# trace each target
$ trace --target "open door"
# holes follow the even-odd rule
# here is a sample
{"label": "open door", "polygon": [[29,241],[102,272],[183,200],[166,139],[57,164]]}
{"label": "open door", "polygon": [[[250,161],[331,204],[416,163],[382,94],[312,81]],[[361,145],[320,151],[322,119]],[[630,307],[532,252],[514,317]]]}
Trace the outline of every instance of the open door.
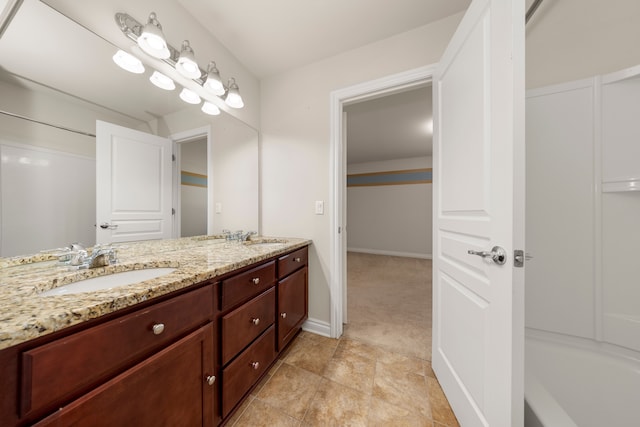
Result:
{"label": "open door", "polygon": [[172,143],[169,139],[100,121],[96,122],[96,243],[111,243],[172,238]]}
{"label": "open door", "polygon": [[432,362],[434,370],[462,426],[523,426],[524,384],[524,270],[514,265],[514,251],[524,247],[524,0],[473,0],[436,70],[434,78],[434,170],[433,349]]}

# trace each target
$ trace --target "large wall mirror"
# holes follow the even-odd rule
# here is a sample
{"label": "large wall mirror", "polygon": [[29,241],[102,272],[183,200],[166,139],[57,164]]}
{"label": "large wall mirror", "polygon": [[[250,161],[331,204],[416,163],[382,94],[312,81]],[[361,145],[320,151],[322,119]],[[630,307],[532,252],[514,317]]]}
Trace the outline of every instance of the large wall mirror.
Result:
{"label": "large wall mirror", "polygon": [[[112,59],[118,48],[40,1],[24,0],[0,38],[0,152],[2,159],[0,174],[0,258],[30,254],[80,241],[90,246],[95,240],[95,200],[101,193],[95,189],[95,122],[99,120],[166,137],[188,134],[203,129],[208,130],[210,140],[204,165],[196,166],[193,160],[203,156],[196,150],[184,150],[178,174],[186,174],[188,190],[183,194],[188,203],[176,204],[184,225],[189,223],[190,211],[208,219],[208,234],[219,234],[223,229],[259,231],[258,178],[258,131],[225,112],[217,116],[209,116],[200,111],[200,106],[187,104],[178,98],[179,90],[163,91],[148,81],[153,70],[148,69],[142,74],[129,73],[116,66]],[[205,193],[206,203],[192,202],[198,190]],[[199,138],[185,138],[178,147],[197,142]]]}

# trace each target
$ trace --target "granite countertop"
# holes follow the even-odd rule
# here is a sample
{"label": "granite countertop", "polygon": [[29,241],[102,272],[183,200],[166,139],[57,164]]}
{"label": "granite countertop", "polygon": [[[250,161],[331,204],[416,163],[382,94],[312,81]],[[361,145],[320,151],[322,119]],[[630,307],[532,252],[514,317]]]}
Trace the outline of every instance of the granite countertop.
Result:
{"label": "granite countertop", "polygon": [[[117,251],[118,261],[115,265],[91,269],[79,270],[62,265],[51,255],[39,254],[28,257],[0,259],[0,350],[65,328],[172,292],[310,244],[310,240],[295,238],[277,238],[257,237],[246,243],[228,242],[218,236],[198,236],[194,237],[167,240],[113,244]],[[44,291],[80,280],[118,272],[155,267],[172,267],[177,269],[167,275],[134,284],[103,290],[84,293],[49,296],[39,295]]]}

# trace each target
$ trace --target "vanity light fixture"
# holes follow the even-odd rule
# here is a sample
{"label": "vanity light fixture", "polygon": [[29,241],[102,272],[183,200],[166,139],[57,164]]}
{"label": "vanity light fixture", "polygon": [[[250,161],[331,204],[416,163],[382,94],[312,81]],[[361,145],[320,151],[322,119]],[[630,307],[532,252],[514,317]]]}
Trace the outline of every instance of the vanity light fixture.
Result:
{"label": "vanity light fixture", "polygon": [[239,93],[239,88],[236,83],[234,78],[230,78],[228,82],[228,87],[227,92],[225,98],[225,103],[233,108],[242,108],[244,105],[242,98]]}
{"label": "vanity light fixture", "polygon": [[191,90],[186,88],[183,88],[180,94],[180,98],[184,101],[190,104],[199,104],[201,101],[201,99],[198,94],[197,94]]}
{"label": "vanity light fixture", "polygon": [[214,104],[208,101],[205,101],[202,106],[201,109],[203,112],[209,115],[219,115],[220,113],[220,109]]}
{"label": "vanity light fixture", "polygon": [[158,21],[155,12],[150,13],[147,24],[143,26],[137,39],[137,43],[144,52],[158,59],[168,59],[171,55],[167,43],[162,31],[162,26]]}
{"label": "vanity light fixture", "polygon": [[172,79],[161,73],[157,71],[154,71],[149,80],[156,86],[162,89],[167,90],[175,90],[175,84]]}
{"label": "vanity light fixture", "polygon": [[196,63],[193,49],[192,49],[188,40],[183,40],[182,46],[179,57],[177,61],[175,66],[176,70],[186,77],[191,79],[195,79],[200,78],[202,74],[200,69],[197,63]]}
{"label": "vanity light fixture", "polygon": [[[209,93],[218,96],[229,106],[233,108],[242,108],[244,103],[240,95],[238,86],[234,78],[230,78],[226,87],[223,83],[215,62],[211,61],[208,65],[206,74],[202,71],[195,60],[194,53],[188,40],[184,40],[180,51],[168,44],[162,32],[162,27],[158,21],[156,15],[153,11],[149,16],[148,22],[144,25],[126,13],[115,13],[115,19],[120,29],[126,37],[138,44],[143,51],[153,57],[159,59],[173,68],[181,75],[192,80]],[[156,71],[150,79],[156,86],[168,90],[176,89],[172,79]],[[183,96],[184,89],[181,94],[181,98],[187,102],[196,103],[201,102],[199,94],[208,99],[207,94],[203,93],[200,88],[196,87]],[[210,106],[206,108],[214,111]],[[210,104],[217,108],[216,104]]]}
{"label": "vanity light fixture", "polygon": [[118,50],[113,57],[114,62],[119,66],[125,70],[133,73],[138,74],[144,73],[145,69],[142,63],[139,59],[128,53],[122,50]]}
{"label": "vanity light fixture", "polygon": [[206,79],[204,83],[204,87],[210,90],[214,94],[219,96],[225,94],[225,89],[221,78],[218,70],[214,61],[210,61],[207,67],[207,74]]}

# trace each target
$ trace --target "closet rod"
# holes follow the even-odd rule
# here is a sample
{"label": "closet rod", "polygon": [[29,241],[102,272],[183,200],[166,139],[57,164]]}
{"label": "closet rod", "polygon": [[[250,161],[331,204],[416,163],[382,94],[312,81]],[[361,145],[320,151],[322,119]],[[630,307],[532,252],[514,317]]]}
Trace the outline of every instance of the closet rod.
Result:
{"label": "closet rod", "polygon": [[44,125],[56,128],[62,130],[83,135],[95,138],[96,136],[95,134],[87,132],[77,130],[45,122],[17,114],[1,110],[0,109],[0,114],[2,114],[13,117]]}
{"label": "closet rod", "polygon": [[533,16],[543,0],[535,0],[531,6],[529,8],[526,13],[525,20],[525,24],[529,22],[529,21]]}

